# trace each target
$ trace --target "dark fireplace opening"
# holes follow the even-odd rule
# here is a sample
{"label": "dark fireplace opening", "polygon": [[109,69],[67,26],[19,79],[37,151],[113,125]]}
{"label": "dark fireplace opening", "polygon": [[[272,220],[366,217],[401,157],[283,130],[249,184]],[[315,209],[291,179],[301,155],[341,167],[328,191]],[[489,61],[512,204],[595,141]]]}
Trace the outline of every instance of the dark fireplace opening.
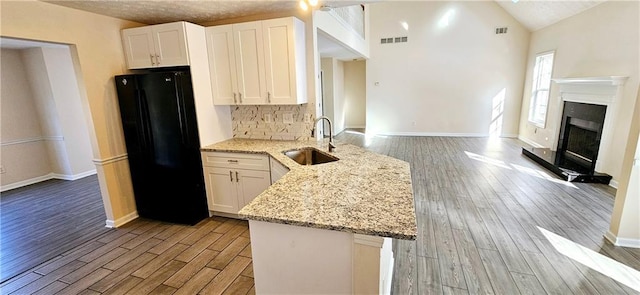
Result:
{"label": "dark fireplace opening", "polygon": [[523,148],[523,154],[537,162],[558,175],[570,181],[609,183],[611,176],[596,172],[595,166],[598,155],[606,111],[606,106],[565,101],[558,143],[556,151],[546,148]]}
{"label": "dark fireplace opening", "polygon": [[571,102],[565,102],[564,107],[558,145],[556,153],[556,161],[560,167],[576,173],[591,174],[595,173],[595,168],[603,127],[606,110],[606,106],[600,105]]}
{"label": "dark fireplace opening", "polygon": [[565,132],[564,144],[559,146],[558,151],[560,151],[559,155],[561,165],[566,168],[581,173],[593,173],[598,153],[602,125],[596,122],[583,120],[582,119],[567,117],[567,122]]}

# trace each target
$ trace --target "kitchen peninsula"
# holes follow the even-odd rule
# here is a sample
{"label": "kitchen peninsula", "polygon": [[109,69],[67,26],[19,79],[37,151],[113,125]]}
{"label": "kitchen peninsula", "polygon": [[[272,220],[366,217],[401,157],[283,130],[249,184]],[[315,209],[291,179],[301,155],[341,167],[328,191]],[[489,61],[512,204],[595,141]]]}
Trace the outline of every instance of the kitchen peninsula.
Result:
{"label": "kitchen peninsula", "polygon": [[307,147],[313,147],[326,153],[327,142],[249,140],[245,139],[233,139],[202,148],[203,154],[207,152],[246,153],[267,155],[291,170],[238,212],[240,216],[249,219],[256,293],[389,293],[393,264],[391,238],[402,239],[416,239],[417,230],[409,164],[403,161],[377,154],[355,146],[337,143],[337,149],[330,155],[337,157],[338,161],[315,165],[300,165],[285,155],[285,151]]}

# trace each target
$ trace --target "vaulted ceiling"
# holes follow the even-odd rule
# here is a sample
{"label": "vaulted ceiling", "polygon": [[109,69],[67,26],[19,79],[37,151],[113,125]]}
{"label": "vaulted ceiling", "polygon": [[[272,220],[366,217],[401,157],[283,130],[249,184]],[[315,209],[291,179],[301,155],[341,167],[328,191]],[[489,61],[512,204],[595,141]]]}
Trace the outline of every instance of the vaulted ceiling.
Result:
{"label": "vaulted ceiling", "polygon": [[[183,20],[196,23],[202,23],[231,18],[293,10],[298,8],[298,1],[290,1],[266,0],[260,1],[222,0],[168,1],[110,0],[99,0],[87,1],[65,0],[61,1],[51,0],[43,0],[46,2],[123,19],[135,21],[147,24],[155,24]],[[497,3],[532,32],[579,13],[607,0],[584,0],[562,1],[540,0],[498,0]],[[343,1],[336,0],[332,1],[321,1],[321,4],[336,7],[364,3],[374,3],[382,0]]]}

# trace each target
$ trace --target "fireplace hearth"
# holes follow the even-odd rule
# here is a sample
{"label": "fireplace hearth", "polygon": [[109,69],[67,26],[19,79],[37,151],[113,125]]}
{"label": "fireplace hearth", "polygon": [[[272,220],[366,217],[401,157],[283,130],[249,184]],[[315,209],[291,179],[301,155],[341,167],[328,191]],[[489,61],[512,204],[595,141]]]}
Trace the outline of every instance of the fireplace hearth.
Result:
{"label": "fireplace hearth", "polygon": [[579,182],[592,182],[609,184],[612,176],[594,171],[595,170],[607,107],[602,105],[565,101],[557,149],[554,151],[547,148],[522,148],[523,154],[556,174],[565,180]]}

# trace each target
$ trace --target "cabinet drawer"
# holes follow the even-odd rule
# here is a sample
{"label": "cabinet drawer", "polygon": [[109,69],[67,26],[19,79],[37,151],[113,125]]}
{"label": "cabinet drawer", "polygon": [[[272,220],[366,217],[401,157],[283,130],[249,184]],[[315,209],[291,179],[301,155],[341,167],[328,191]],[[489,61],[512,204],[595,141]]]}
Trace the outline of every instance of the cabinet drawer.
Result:
{"label": "cabinet drawer", "polygon": [[262,155],[242,153],[207,152],[202,152],[202,156],[203,166],[227,168],[241,169],[260,170],[269,171],[269,157],[266,155]]}

